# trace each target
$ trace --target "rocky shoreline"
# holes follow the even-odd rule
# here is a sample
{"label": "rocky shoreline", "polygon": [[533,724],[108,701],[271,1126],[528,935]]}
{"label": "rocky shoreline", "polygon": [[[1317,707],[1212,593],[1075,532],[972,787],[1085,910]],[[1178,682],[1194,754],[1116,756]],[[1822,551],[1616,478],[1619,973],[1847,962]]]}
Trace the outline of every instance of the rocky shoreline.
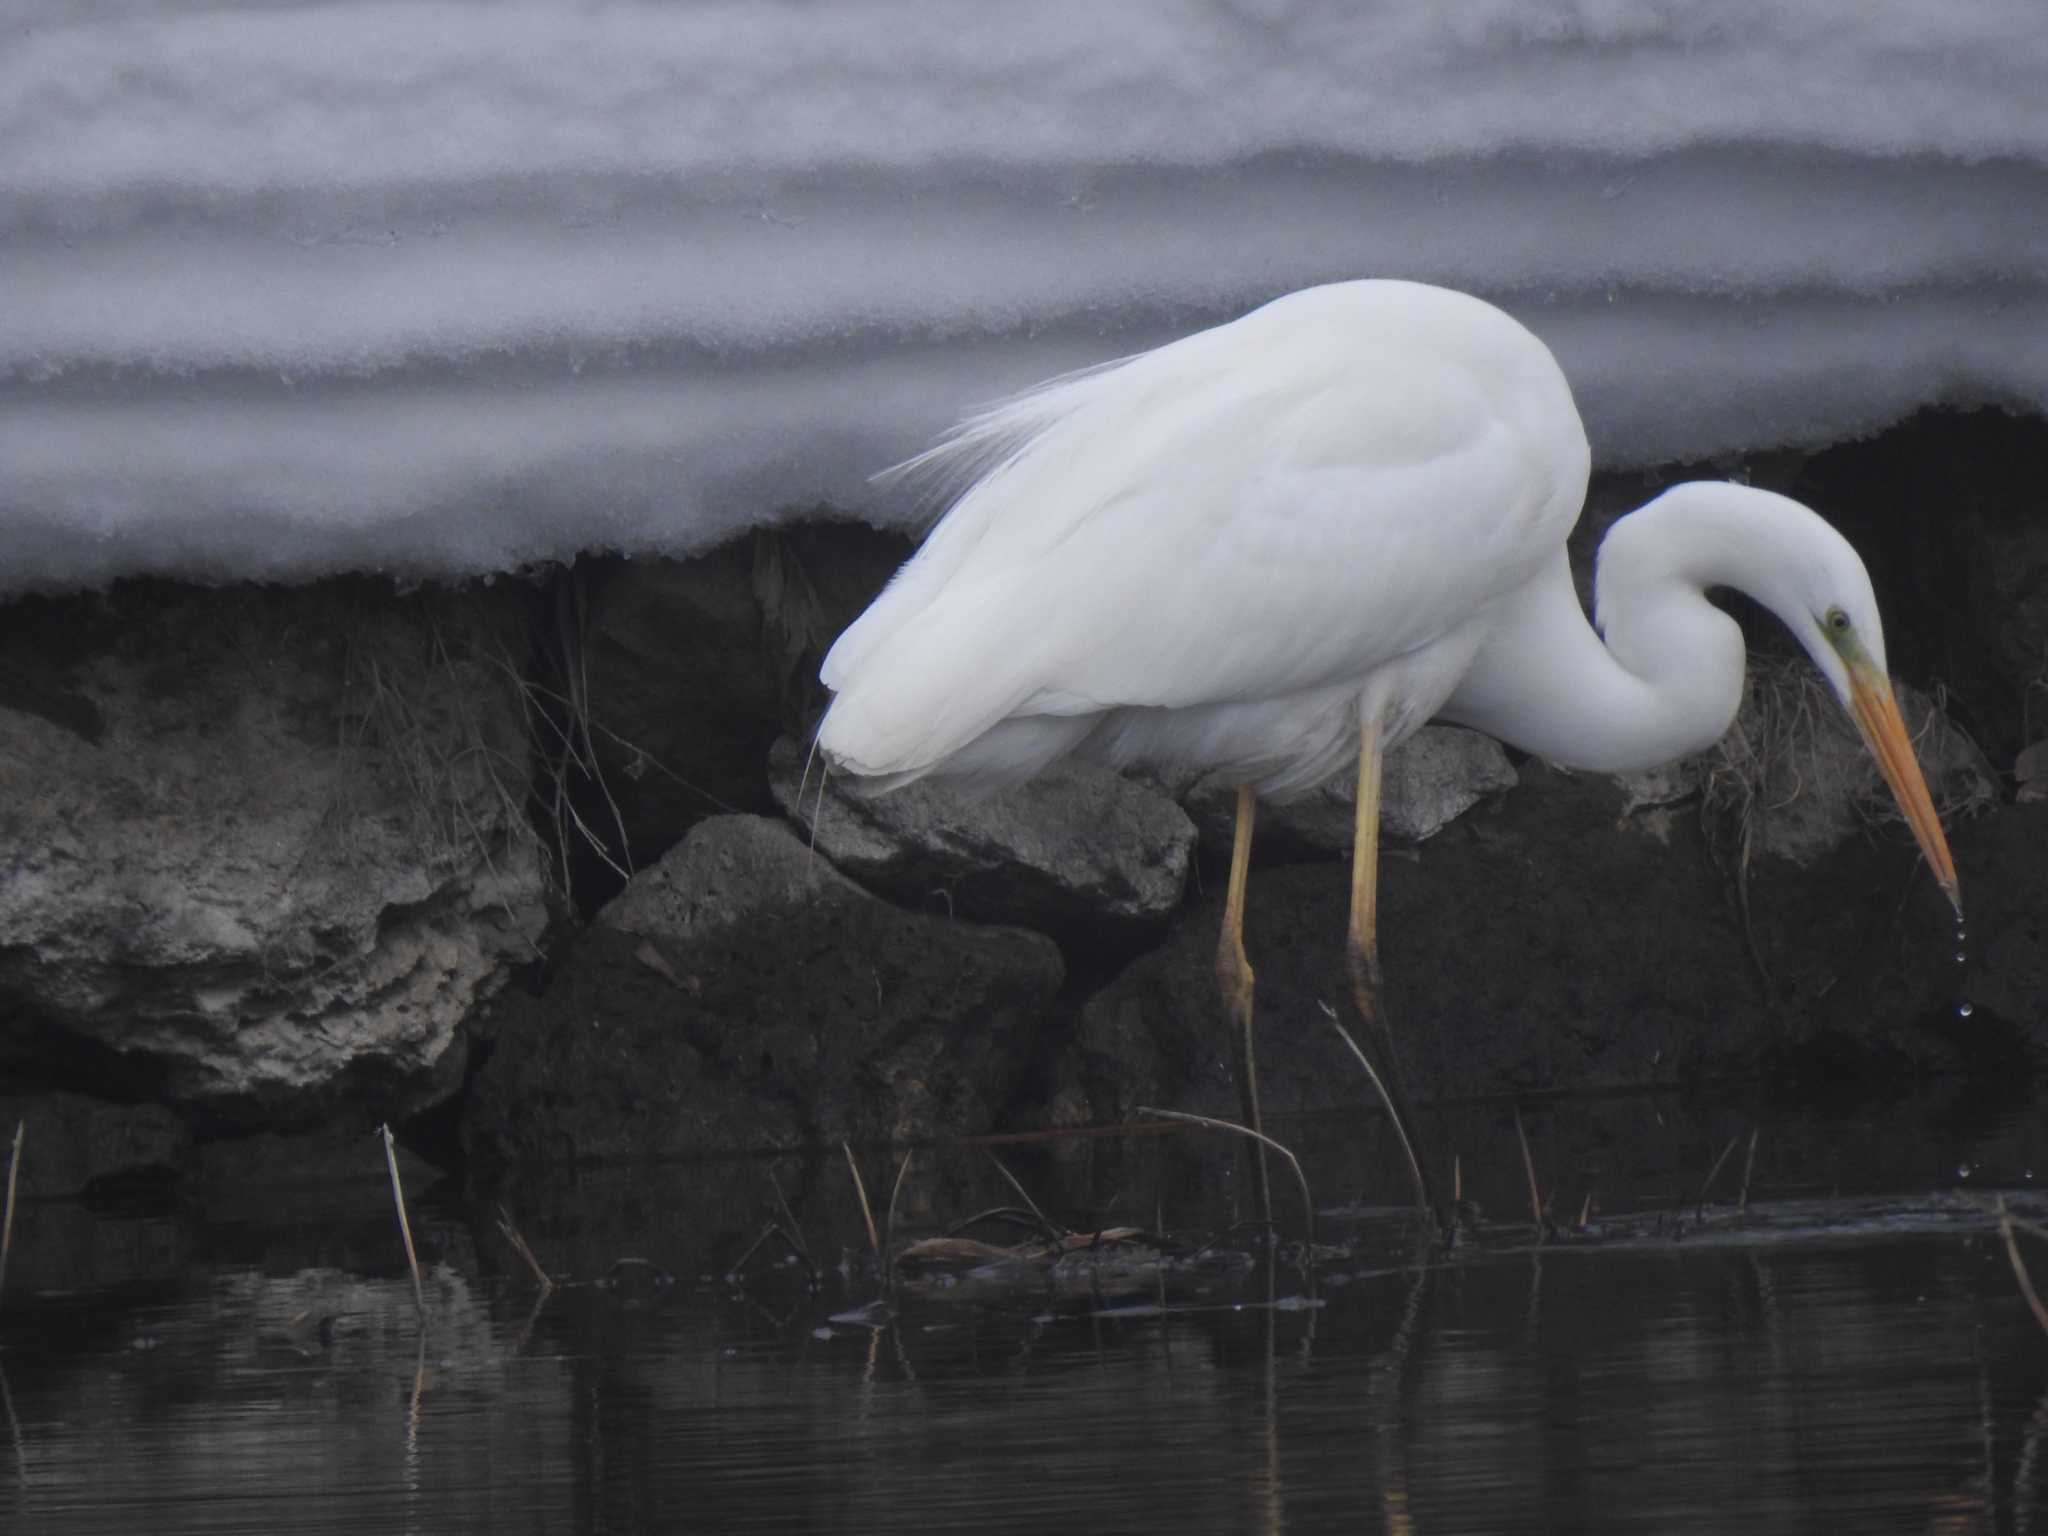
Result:
{"label": "rocky shoreline", "polygon": [[[693,562],[595,560],[466,589],[401,591],[364,576],[287,589],[124,582],[105,594],[23,598],[0,610],[0,1121],[31,1117],[43,1154],[24,1163],[24,1193],[52,1196],[191,1171],[209,1148],[408,1121],[438,1155],[524,1165],[1114,1122],[1142,1102],[1231,1114],[1230,1052],[1212,980],[1224,819],[1212,788],[1129,781],[1083,765],[978,803],[921,786],[877,801],[850,797],[805,761],[818,657],[904,555],[902,540],[816,517],[757,533]],[[1748,467],[1836,516],[1871,564],[1932,784],[1946,811],[1970,917],[1961,965],[1948,912],[1825,701],[1759,651],[1749,706],[1727,744],[1678,769],[1626,781],[1567,774],[1461,731],[1429,731],[1392,771],[1382,919],[1390,1004],[1419,1098],[1643,1086],[1742,1074],[1796,1093],[1877,1075],[2033,1071],[2048,1025],[2048,786],[2027,774],[2048,731],[2048,526],[2031,502],[2048,423],[1983,413],[1924,416],[1869,442]],[[1250,909],[1269,1111],[1357,1105],[1360,1085],[1323,1013],[1340,999],[1349,806],[1340,789],[1264,817]],[[1576,552],[1656,485],[1600,482]]]}

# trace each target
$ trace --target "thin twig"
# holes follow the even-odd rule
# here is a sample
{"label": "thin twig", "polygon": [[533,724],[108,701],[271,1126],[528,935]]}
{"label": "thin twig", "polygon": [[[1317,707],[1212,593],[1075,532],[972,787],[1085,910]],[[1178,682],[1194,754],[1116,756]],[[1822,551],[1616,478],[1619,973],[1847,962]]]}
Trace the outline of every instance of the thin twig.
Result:
{"label": "thin twig", "polygon": [[395,1150],[395,1140],[386,1123],[380,1126],[398,1221],[415,1291],[416,1304],[423,1323],[425,1318],[424,1292],[414,1241],[410,1226]]}
{"label": "thin twig", "polygon": [[752,1257],[770,1237],[780,1238],[792,1256],[802,1261],[809,1271],[813,1285],[817,1279],[816,1265],[792,1235],[776,1222],[770,1219],[747,1248],[728,1269],[727,1276],[728,1281],[736,1281]]}
{"label": "thin twig", "polygon": [[842,1141],[842,1147],[853,1178],[872,1248],[879,1263],[884,1260],[884,1253],[872,1209],[861,1173],[848,1142]]}
{"label": "thin twig", "polygon": [[1315,1208],[1308,1184],[1298,1159],[1290,1149],[1260,1132],[1233,1122],[1190,1113],[1139,1106],[1133,1111],[1138,1115],[1162,1118],[1247,1137],[1272,1149],[1284,1157],[1294,1172],[1303,1199],[1307,1239],[1311,1247],[1315,1241]]}
{"label": "thin twig", "polygon": [[503,1236],[532,1272],[544,1295],[552,1291],[556,1284],[541,1265],[530,1247],[515,1227],[506,1208],[501,1204],[498,1209],[497,1225]]}
{"label": "thin twig", "polygon": [[1389,1088],[1364,1052],[1330,1006],[1325,1003],[1319,1005],[1331,1024],[1366,1074],[1379,1096],[1409,1164],[1418,1195],[1427,1209],[1428,1187],[1417,1150],[1410,1141],[1403,1117],[1397,1109]]}
{"label": "thin twig", "polygon": [[945,1229],[945,1236],[953,1237],[985,1222],[1001,1221],[1034,1232],[1051,1247],[1058,1247],[1064,1238],[1061,1231],[1048,1224],[1039,1213],[1018,1207],[994,1207],[952,1222]]}
{"label": "thin twig", "polygon": [[1518,1104],[1513,1107],[1513,1116],[1526,1176],[1533,1223],[1539,1243],[1545,1234],[1545,1225],[1542,1202],[1532,1156]]}
{"label": "thin twig", "polygon": [[816,1267],[811,1258],[800,1227],[772,1168],[769,1168],[768,1175],[779,1206],[787,1223],[786,1236],[802,1259],[815,1271]]}
{"label": "thin twig", "polygon": [[1049,1220],[1018,1179],[993,1153],[988,1152],[989,1159],[999,1173],[1015,1192],[1027,1208],[1046,1231],[1054,1233],[1064,1231]]}
{"label": "thin twig", "polygon": [[1748,1143],[1737,1206],[1738,1214],[1745,1213],[1760,1131],[1760,1127],[1753,1127]]}
{"label": "thin twig", "polygon": [[1738,1134],[1730,1139],[1712,1165],[1704,1180],[1696,1204],[1696,1220],[1700,1219],[1712,1187],[1719,1173],[1741,1139]]}
{"label": "thin twig", "polygon": [[25,1134],[25,1118],[18,1121],[9,1160],[4,1215],[0,1217],[0,1296],[4,1296],[4,1282],[11,1246],[16,1204],[18,1173]]}

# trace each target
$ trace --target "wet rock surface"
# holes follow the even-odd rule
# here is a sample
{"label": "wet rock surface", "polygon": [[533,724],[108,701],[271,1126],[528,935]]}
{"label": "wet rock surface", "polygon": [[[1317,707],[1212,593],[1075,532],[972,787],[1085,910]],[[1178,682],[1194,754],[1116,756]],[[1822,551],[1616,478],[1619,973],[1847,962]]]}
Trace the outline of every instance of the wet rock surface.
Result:
{"label": "wet rock surface", "polygon": [[22,1133],[22,1154],[17,1182],[19,1198],[29,1200],[84,1196],[169,1180],[187,1170],[193,1145],[192,1134],[183,1120],[159,1104],[115,1103],[76,1093],[57,1091],[17,1095],[0,1093],[0,1198],[4,1198],[6,1171],[18,1128]]}
{"label": "wet rock surface", "polygon": [[[1383,769],[1381,826],[1383,841],[1413,843],[1428,839],[1488,797],[1512,789],[1518,778],[1507,753],[1494,739],[1456,726],[1428,725],[1387,754]],[[1260,806],[1256,834],[1262,846],[1296,856],[1348,855],[1354,839],[1356,815],[1356,774],[1347,772],[1296,801]],[[1206,847],[1227,852],[1234,836],[1235,792],[1231,786],[1202,785],[1187,801]]]}
{"label": "wet rock surface", "polygon": [[[2047,981],[2048,807],[2003,812],[1953,829],[1971,914],[1971,967],[1956,966],[1953,917],[1901,829],[1841,844],[1808,867],[1759,857],[1741,882],[1697,813],[1638,822],[1619,783],[1531,764],[1501,804],[1382,864],[1380,937],[1389,1011],[1411,1094],[1426,1099],[1529,1090],[1644,1086],[1730,1072],[1798,1070],[1801,1044],[1831,1034],[1859,1044],[1854,1069],[2028,1071]],[[1159,951],[1136,962],[1081,1009],[1074,1052],[1047,1115],[1059,1122],[1120,1118],[1141,1102],[1236,1118],[1235,1044],[1218,1002],[1213,966],[1222,895],[1206,898]],[[1349,872],[1328,863],[1254,870],[1246,940],[1256,976],[1262,1101],[1268,1113],[1372,1103],[1371,1091],[1329,1024],[1325,1004],[1355,1030],[1342,963]],[[1955,1014],[1964,999],[1977,1004],[1969,1021]]]}
{"label": "wet rock surface", "polygon": [[1196,838],[1195,827],[1181,808],[1155,789],[1088,762],[1063,762],[1026,785],[973,797],[935,781],[918,782],[883,796],[862,796],[834,778],[821,786],[816,767],[800,804],[806,754],[786,737],[772,751],[769,768],[777,802],[839,870],[912,910],[952,913],[967,919],[1029,927],[1090,948],[1123,948],[1157,935],[1183,900]]}
{"label": "wet rock surface", "polygon": [[586,931],[542,998],[508,1000],[491,1057],[476,1081],[465,1132],[471,1152],[502,1160],[626,1157],[861,1140],[911,1140],[993,1123],[1022,1077],[1036,1031],[1064,977],[1058,949],[1039,934],[905,913],[867,893],[812,855],[788,824],[757,817],[720,817],[701,824]]}
{"label": "wet rock surface", "polygon": [[[816,859],[775,811],[792,766],[777,737],[805,740],[821,703],[816,662],[905,554],[903,542],[846,523],[760,531],[695,562],[595,560],[468,595],[345,579],[287,591],[137,586],[0,608],[0,1073],[59,1105],[48,1144],[58,1187],[104,1187],[141,1168],[214,1168],[203,1139],[224,1130],[374,1124],[434,1105],[431,1137],[493,1157],[558,1159],[986,1131],[1010,1124],[1118,1118],[1140,1101],[1235,1116],[1238,1102],[1212,971],[1231,799],[1195,801],[1205,840],[1183,885],[1184,826],[1148,801],[1127,844],[1109,806],[1130,787],[1050,797],[1044,820],[963,831],[940,814],[873,841],[856,805],[828,814]],[[2029,1073],[2048,1025],[2048,846],[2039,752],[2048,706],[2048,522],[2038,514],[2041,423],[1986,413],[1927,417],[1867,444],[1760,459],[1753,472],[1836,520],[1871,565],[1895,672],[1929,690],[1968,739],[1921,732],[1971,917],[1961,967],[1949,919],[1833,700],[1802,684],[1763,699],[1782,632],[1741,607],[1760,697],[1722,752],[1625,785],[1510,761],[1482,737],[1428,732],[1466,762],[1406,817],[1403,766],[1390,765],[1381,932],[1391,1011],[1416,1097],[1661,1082],[1729,1071],[1792,1093],[1823,1092],[1841,1074]],[[1370,1103],[1321,1006],[1347,1012],[1341,955],[1352,810],[1344,782],[1297,809],[1261,807],[1250,927],[1268,1108]],[[1597,481],[1574,551],[1582,568],[1605,526],[1658,488],[1634,475]],[[872,803],[878,821],[918,809],[903,798]],[[542,934],[545,891],[563,922]]]}
{"label": "wet rock surface", "polygon": [[305,1115],[349,1081],[414,1107],[450,1093],[460,1082],[460,1026],[473,1006],[532,956],[542,925],[540,861],[523,813],[527,777],[522,720],[511,679],[487,654],[494,614],[487,605],[449,604],[432,613],[388,596],[340,585],[317,596],[256,591],[125,590],[92,606],[86,634],[54,605],[21,604],[7,613],[9,671],[38,687],[9,689],[0,720],[0,994],[12,1007],[0,1034],[60,1039],[162,1097],[254,1115]]}

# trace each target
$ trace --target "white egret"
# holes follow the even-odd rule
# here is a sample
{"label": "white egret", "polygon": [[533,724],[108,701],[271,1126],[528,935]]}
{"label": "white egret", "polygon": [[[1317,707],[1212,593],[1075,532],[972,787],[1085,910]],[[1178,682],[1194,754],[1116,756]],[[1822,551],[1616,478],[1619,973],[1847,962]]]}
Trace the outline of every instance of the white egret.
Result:
{"label": "white egret", "polygon": [[1307,289],[1153,351],[1048,384],[972,419],[914,464],[975,475],[898,576],[830,650],[821,677],[835,694],[817,737],[830,762],[882,789],[934,774],[993,784],[1026,778],[1063,756],[1205,769],[1241,786],[1217,975],[1251,1069],[1252,974],[1241,940],[1255,797],[1301,794],[1356,762],[1358,811],[1347,956],[1359,1011],[1379,1024],[1375,902],[1379,790],[1384,753],[1433,717],[1468,725],[1570,767],[1617,772],[1668,762],[1719,740],[1740,704],[1746,653],[1737,623],[1704,596],[1717,585],[1743,591],[1783,620],[1857,723],[1939,883],[1960,912],[1954,864],[1892,694],[1873,588],[1852,546],[1817,514],[1780,494],[1729,483],[1680,484],[1613,526],[1598,552],[1594,627],[1575,594],[1564,545],[1587,490],[1590,449],[1566,379],[1548,349],[1517,321],[1473,296],[1410,282],[1365,280]]}

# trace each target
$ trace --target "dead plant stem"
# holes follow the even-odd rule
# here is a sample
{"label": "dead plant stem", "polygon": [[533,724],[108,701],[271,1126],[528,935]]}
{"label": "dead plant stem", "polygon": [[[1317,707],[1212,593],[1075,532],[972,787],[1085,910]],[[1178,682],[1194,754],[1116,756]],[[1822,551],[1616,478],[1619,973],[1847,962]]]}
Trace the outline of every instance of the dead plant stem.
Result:
{"label": "dead plant stem", "polygon": [[380,1126],[397,1217],[409,1266],[418,1311],[423,1325],[426,1317],[423,1285],[396,1157],[394,1138],[387,1124]]}

